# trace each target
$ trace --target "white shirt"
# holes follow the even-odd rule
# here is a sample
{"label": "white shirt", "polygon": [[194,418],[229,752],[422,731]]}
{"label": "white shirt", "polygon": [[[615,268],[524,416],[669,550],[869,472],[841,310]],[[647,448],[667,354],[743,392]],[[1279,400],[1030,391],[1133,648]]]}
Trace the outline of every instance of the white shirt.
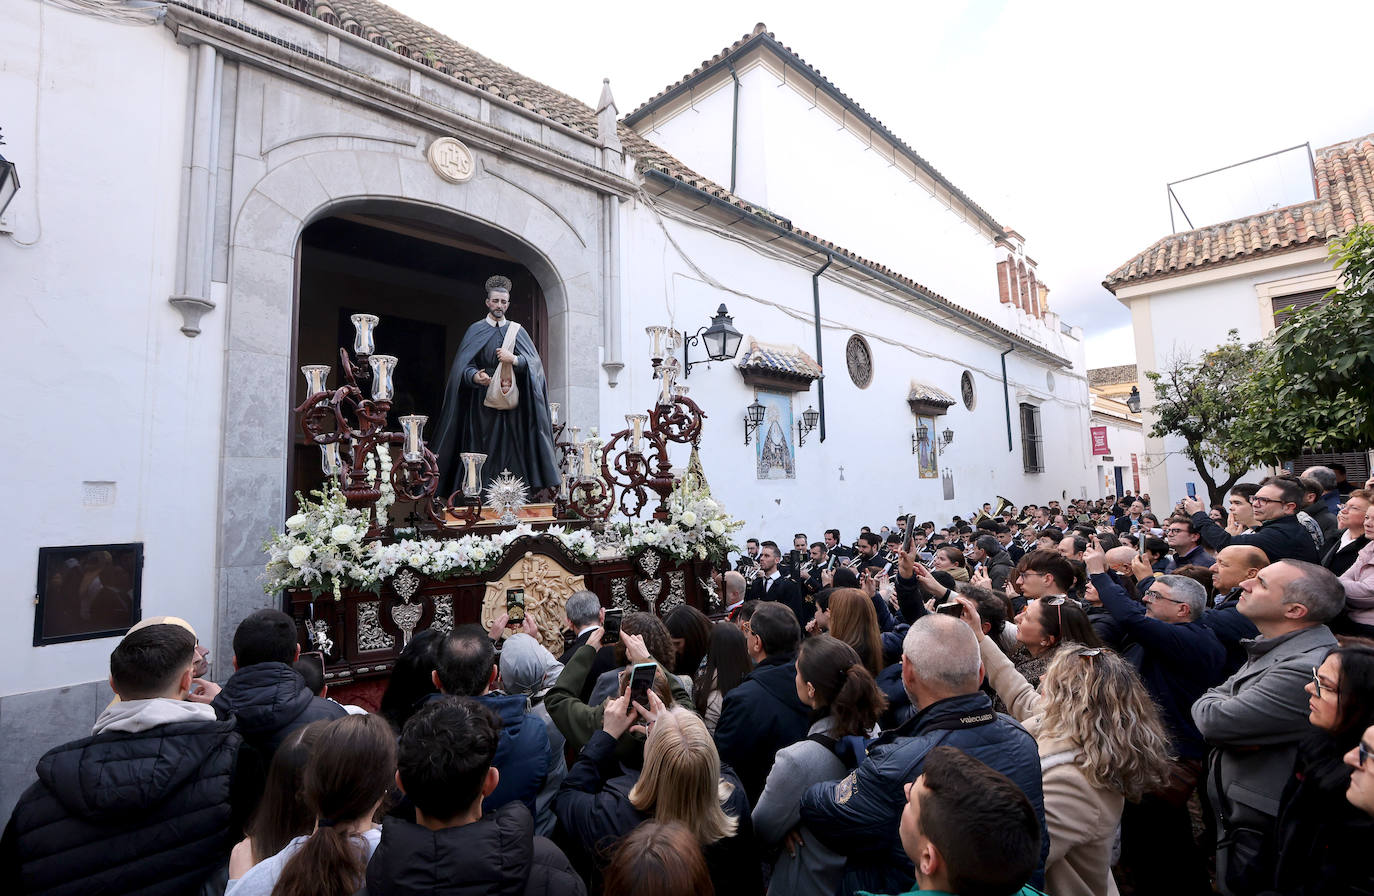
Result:
{"label": "white shirt", "polygon": [[765,584],[765,594],[771,589],[771,585],[778,579],[781,578],[781,574],[776,570],[764,580]]}

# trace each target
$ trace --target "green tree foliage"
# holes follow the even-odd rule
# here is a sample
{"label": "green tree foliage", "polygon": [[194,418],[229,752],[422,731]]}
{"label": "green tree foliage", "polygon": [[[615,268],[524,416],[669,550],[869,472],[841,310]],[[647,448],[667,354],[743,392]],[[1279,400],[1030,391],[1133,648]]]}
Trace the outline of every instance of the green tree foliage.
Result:
{"label": "green tree foliage", "polygon": [[1256,398],[1242,434],[1248,450],[1260,461],[1275,463],[1309,449],[1336,451],[1365,450],[1374,444],[1374,290],[1374,226],[1362,225],[1330,245],[1329,256],[1336,268],[1343,269],[1342,286],[1329,293],[1325,302],[1293,312],[1257,357],[1257,368],[1250,389]]}
{"label": "green tree foliage", "polygon": [[1226,342],[1195,360],[1183,355],[1170,359],[1164,370],[1145,373],[1155,389],[1155,401],[1151,411],[1156,418],[1149,435],[1156,438],[1178,435],[1185,443],[1182,453],[1190,460],[1207,489],[1210,504],[1220,504],[1229,490],[1257,461],[1248,438],[1244,437],[1248,406],[1254,394],[1254,347],[1241,343],[1236,330],[1231,330]]}

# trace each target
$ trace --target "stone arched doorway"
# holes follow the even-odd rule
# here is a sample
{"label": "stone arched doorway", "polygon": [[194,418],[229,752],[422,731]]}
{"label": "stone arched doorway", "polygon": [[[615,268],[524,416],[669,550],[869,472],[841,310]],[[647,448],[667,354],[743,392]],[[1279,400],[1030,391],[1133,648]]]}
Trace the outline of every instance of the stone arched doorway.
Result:
{"label": "stone arched doorway", "polygon": [[[313,221],[303,231],[299,254],[293,371],[305,364],[326,364],[334,370],[330,386],[338,386],[338,347],[350,345],[354,332],[352,313],[373,313],[381,319],[375,333],[377,353],[398,357],[392,418],[415,413],[431,418],[424,435],[433,440],[443,401],[444,387],[461,338],[468,325],[486,315],[484,282],[494,274],[512,280],[510,319],[520,323],[531,336],[541,358],[548,357],[548,308],[538,279],[514,255],[471,234],[395,215],[343,211]],[[318,449],[293,427],[288,466],[287,516],[296,511],[295,493],[309,493],[322,484]],[[303,377],[294,377],[290,404],[297,407],[306,397]],[[564,384],[550,377],[551,392]]]}

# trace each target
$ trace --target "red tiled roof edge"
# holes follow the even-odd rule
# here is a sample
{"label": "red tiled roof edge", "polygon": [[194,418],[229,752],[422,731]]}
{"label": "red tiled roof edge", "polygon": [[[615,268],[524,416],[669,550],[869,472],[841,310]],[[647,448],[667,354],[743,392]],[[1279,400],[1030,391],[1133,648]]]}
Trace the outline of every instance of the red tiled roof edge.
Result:
{"label": "red tiled roof edge", "polygon": [[1114,293],[1121,286],[1169,277],[1183,272],[1245,261],[1261,256],[1296,250],[1344,236],[1360,224],[1374,223],[1374,133],[1321,148],[1314,153],[1317,185],[1316,199],[1164,237],[1116,268],[1103,281],[1103,286]]}

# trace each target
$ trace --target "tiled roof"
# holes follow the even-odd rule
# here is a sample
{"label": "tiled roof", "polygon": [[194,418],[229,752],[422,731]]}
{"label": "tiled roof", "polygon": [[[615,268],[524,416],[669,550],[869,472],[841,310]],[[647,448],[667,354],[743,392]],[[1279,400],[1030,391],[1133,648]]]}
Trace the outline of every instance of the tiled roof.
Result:
{"label": "tiled roof", "polygon": [[[276,0],[283,5],[404,56],[420,64],[520,106],[536,114],[593,138],[597,135],[596,110],[571,97],[500,64],[376,0]],[[699,174],[623,122],[617,127],[620,140],[641,171],[655,171],[816,245],[844,261],[857,263],[923,295],[1005,339],[1036,348],[1066,367],[1069,361],[983,316],[951,302],[908,277],[801,229],[763,208],[751,204]],[[982,210],[951,185],[946,185],[982,214]],[[772,35],[755,30],[772,42]],[[205,11],[181,4],[199,13]]]}
{"label": "tiled roof", "polygon": [[1234,220],[1165,237],[1108,274],[1102,285],[1114,292],[1118,287],[1204,268],[1323,243],[1346,234],[1359,224],[1374,223],[1374,133],[1315,151],[1317,198],[1309,201]]}
{"label": "tiled roof", "polygon": [[1132,383],[1138,381],[1138,373],[1136,364],[1127,364],[1108,367],[1089,369],[1087,373],[1089,386],[1101,386]]}
{"label": "tiled roof", "polygon": [[956,399],[942,390],[924,383],[912,381],[908,397],[909,402],[922,402],[928,404],[940,404],[947,407],[955,404]]}
{"label": "tiled roof", "polygon": [[665,88],[625,117],[626,124],[635,125],[651,111],[733,58],[737,58],[760,44],[767,46],[796,66],[820,87],[851,110],[855,115],[881,134],[898,150],[942,185],[1001,236],[1007,231],[990,214],[950,181],[889,128],[836,86],[792,49],[778,41],[763,23],[757,23],[753,30],[711,58],[704,61],[692,72]]}
{"label": "tiled roof", "polygon": [[739,363],[740,369],[759,371],[810,380],[821,379],[822,370],[819,364],[805,352],[794,344],[786,345],[763,343],[751,337],[747,349]]}

